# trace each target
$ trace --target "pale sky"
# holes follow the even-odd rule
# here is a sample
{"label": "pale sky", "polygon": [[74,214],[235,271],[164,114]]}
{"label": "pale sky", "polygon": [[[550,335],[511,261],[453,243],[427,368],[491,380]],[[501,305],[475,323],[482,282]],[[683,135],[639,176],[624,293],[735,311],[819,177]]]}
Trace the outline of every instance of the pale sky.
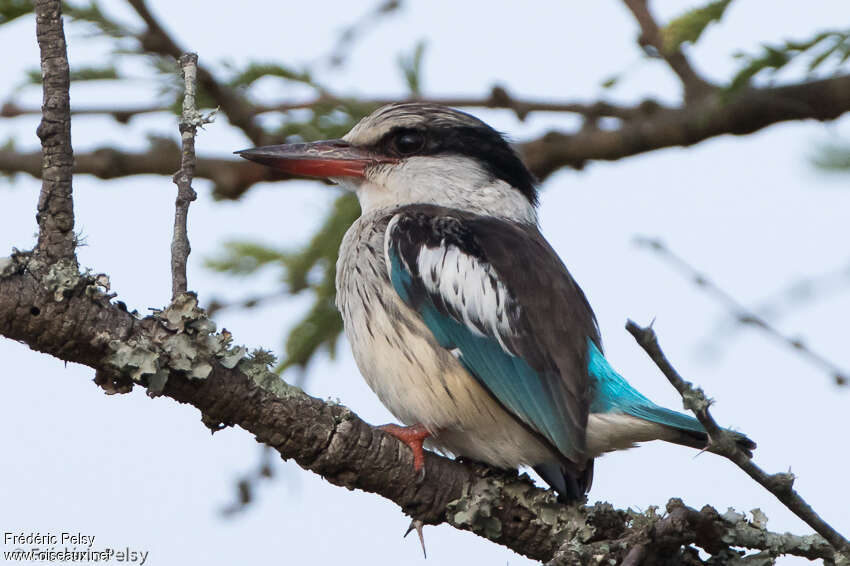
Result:
{"label": "pale sky", "polygon": [[[837,530],[850,534],[850,500],[846,487],[850,388],[837,388],[823,372],[753,330],[740,331],[711,358],[698,349],[724,315],[723,309],[653,255],[631,243],[635,235],[657,236],[744,302],[755,304],[801,277],[834,270],[848,263],[850,177],[816,172],[807,160],[818,144],[850,130],[847,118],[832,124],[785,124],[744,138],[722,137],[689,149],[670,149],[611,163],[593,163],[582,172],[563,170],[545,182],[541,208],[541,227],[588,296],[596,312],[611,363],[641,391],[660,404],[681,410],[681,400],[622,327],[628,317],[645,324],[654,318],[662,346],[679,371],[715,398],[714,416],[723,424],[745,432],[759,444],[755,461],[769,472],[793,470],[797,489]],[[141,388],[126,396],[107,397],[91,383],[92,369],[51,359],[5,339],[0,341],[0,436],[5,457],[0,474],[0,530],[18,532],[78,532],[96,537],[93,547],[149,551],[146,564],[421,564],[421,551],[415,538],[400,538],[409,521],[395,505],[376,496],[334,487],[291,463],[276,462],[277,477],[260,489],[258,502],[236,518],[223,520],[218,511],[233,499],[236,480],[259,462],[259,447],[246,431],[229,429],[211,437],[195,409],[167,399],[148,399]],[[496,81],[518,96],[589,101],[604,95],[628,104],[650,94],[672,102],[679,86],[663,64],[643,61],[635,44],[636,26],[620,2],[573,2],[531,2],[520,12],[517,3],[418,1],[380,24],[355,45],[348,68],[323,73],[321,80],[339,94],[403,96],[405,87],[395,59],[422,38],[428,40],[423,81],[426,95],[484,95]],[[170,294],[169,247],[175,189],[167,177],[135,177],[106,182],[80,175],[74,182],[77,225],[88,244],[77,251],[82,265],[110,275],[119,299],[141,312],[166,304]],[[206,63],[260,59],[310,63],[329,50],[341,28],[356,20],[371,3],[167,2],[151,1],[154,11]],[[680,447],[654,443],[599,459],[589,499],[642,510],[680,496],[690,506],[764,510],[770,530],[808,534],[810,530],[734,466],[721,458]],[[275,289],[274,274],[242,281],[211,274],[201,266],[227,239],[250,238],[279,246],[305,242],[339,190],[307,181],[254,187],[240,202],[213,203],[207,181],[196,181],[199,199],[191,208],[189,284],[205,302],[214,296],[235,298]],[[850,3],[823,0],[770,3],[734,2],[723,23],[710,29],[692,56],[699,69],[715,81],[729,77],[736,65],[730,54],[765,41],[810,37],[814,31],[850,22]],[[322,398],[335,397],[375,425],[394,420],[362,381],[344,340],[334,361],[323,355],[311,365],[307,393]],[[843,367],[850,367],[846,325],[850,294],[843,292],[792,312],[777,324],[784,331],[799,336]],[[223,313],[220,320],[242,344],[279,350],[285,329],[305,312],[310,300],[300,296],[257,311]],[[425,528],[430,564],[529,564],[533,562],[474,535],[442,526]],[[160,115],[122,126],[106,118],[74,119],[73,140],[78,152],[114,143],[126,148],[143,148],[145,133],[177,134],[173,116]],[[32,246],[38,182],[19,175],[12,186],[0,179],[0,244],[23,249]],[[39,66],[32,17],[0,28],[0,65],[0,102],[6,100],[25,69]],[[140,79],[120,89],[96,84],[73,86],[72,105],[149,102],[156,86]],[[575,120],[537,113],[521,124],[508,112],[471,110],[518,141]],[[226,155],[251,144],[222,120],[203,131],[197,141],[200,154]],[[106,42],[86,41],[81,29],[69,28],[71,66],[103,62]],[[0,119],[0,144],[13,134],[23,148],[37,148],[36,118]],[[304,93],[269,80],[261,90],[272,100],[292,99]],[[668,17],[693,4],[671,0],[657,3],[657,13]],[[610,74],[627,70],[617,89],[607,94],[599,86]],[[39,104],[41,92],[30,87],[17,99]],[[123,1],[106,0],[104,6],[127,15]]]}

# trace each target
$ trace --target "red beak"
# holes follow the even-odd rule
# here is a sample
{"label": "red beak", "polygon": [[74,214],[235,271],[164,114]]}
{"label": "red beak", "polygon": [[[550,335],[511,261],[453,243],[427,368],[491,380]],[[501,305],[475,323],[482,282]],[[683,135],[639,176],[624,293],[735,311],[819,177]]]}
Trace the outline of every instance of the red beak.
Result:
{"label": "red beak", "polygon": [[308,143],[278,145],[255,148],[234,152],[242,157],[261,164],[269,166],[295,176],[319,178],[352,177],[363,178],[367,167],[392,160],[363,149],[354,147],[342,140],[328,140]]}

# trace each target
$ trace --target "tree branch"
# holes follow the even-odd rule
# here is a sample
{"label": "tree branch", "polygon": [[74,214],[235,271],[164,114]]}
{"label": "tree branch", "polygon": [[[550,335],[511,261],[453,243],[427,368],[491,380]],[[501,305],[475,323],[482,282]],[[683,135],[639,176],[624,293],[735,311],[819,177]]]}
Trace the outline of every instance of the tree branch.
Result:
{"label": "tree branch", "polygon": [[358,20],[342,29],[330,53],[324,57],[331,67],[339,67],[343,65],[349,55],[354,49],[354,43],[370,29],[375,27],[380,21],[389,15],[398,11],[402,4],[401,0],[381,0],[366,13],[359,17]]}
{"label": "tree branch", "polygon": [[785,335],[752,310],[748,308],[729,293],[710,280],[707,276],[699,271],[683,259],[672,252],[664,243],[657,239],[640,237],[635,240],[637,244],[646,247],[656,253],[674,267],[685,274],[698,286],[724,305],[727,310],[732,313],[738,322],[757,328],[779,343],[828,372],[838,385],[845,385],[850,379],[850,375],[836,364],[821,354],[808,347],[802,339]]}
{"label": "tree branch", "polygon": [[43,91],[42,118],[37,130],[42,148],[39,170],[44,174],[38,205],[37,219],[39,228],[37,250],[52,260],[69,259],[76,265],[72,187],[72,168],[75,161],[71,144],[69,87],[70,80],[68,59],[62,20],[61,2],[54,0],[37,0],[35,4],[37,41],[40,49]]}
{"label": "tree branch", "polygon": [[250,309],[266,305],[271,301],[283,299],[291,295],[288,289],[281,289],[268,293],[250,296],[246,298],[231,301],[221,300],[214,297],[211,299],[205,308],[208,316],[212,317],[221,311],[232,309]]}
{"label": "tree branch", "polygon": [[[402,99],[394,98],[363,98],[353,99],[335,95],[326,92],[315,98],[298,102],[282,102],[271,104],[252,104],[249,110],[255,115],[296,110],[309,109],[321,104],[344,104],[356,101],[358,105],[375,108],[392,103],[405,102],[423,102],[459,108],[478,108],[507,109],[513,111],[520,120],[524,120],[531,112],[543,112],[575,113],[590,118],[612,117],[628,120],[646,115],[661,107],[658,102],[648,100],[636,106],[626,106],[616,105],[606,101],[586,103],[515,98],[503,86],[494,86],[487,97],[435,97]],[[72,115],[110,115],[120,122],[125,123],[136,116],[148,113],[173,112],[173,108],[165,105],[152,105],[133,107],[104,107],[72,108]],[[0,109],[0,117],[11,118],[20,116],[40,114],[40,109],[21,107],[14,103],[8,101]]]}
{"label": "tree branch", "polygon": [[[771,537],[776,535],[765,531],[754,510],[752,521],[747,521],[744,515],[730,511],[722,515],[710,506],[705,506],[699,511],[684,505],[680,499],[673,498],[666,504],[666,516],[657,515],[652,509],[645,513],[632,515],[632,527],[615,538],[590,542],[581,547],[563,545],[546,566],[572,566],[576,564],[605,564],[606,558],[611,563],[624,565],[631,564],[678,565],[695,563],[684,559],[697,552],[690,545],[698,546],[714,557],[733,558],[744,554],[731,547],[738,547],[768,552],[772,556],[790,554],[814,560],[820,558],[831,561],[835,558],[833,548],[817,535],[800,537],[786,533],[771,541]],[[736,525],[735,542],[728,538],[731,525]]]}
{"label": "tree branch", "polygon": [[[173,108],[161,105],[150,105],[148,106],[138,106],[122,108],[118,107],[110,108],[91,107],[87,108],[82,108],[76,107],[71,109],[71,116],[104,115],[110,115],[116,120],[121,123],[126,123],[134,117],[148,113],[173,112]],[[40,115],[42,110],[32,107],[23,107],[13,102],[9,101],[0,106],[0,118],[13,118],[21,116],[36,115]]]}
{"label": "tree branch", "polygon": [[[180,166],[180,149],[172,140],[159,140],[146,152],[128,152],[105,147],[88,153],[76,152],[73,173],[78,174],[89,174],[102,179],[112,179],[136,175],[172,175]],[[223,199],[237,199],[256,183],[292,179],[293,177],[240,160],[221,158],[196,158],[194,177],[213,181],[213,197]],[[37,178],[41,178],[41,153],[22,153],[10,150],[0,150],[0,171],[7,173],[25,173]]]}
{"label": "tree branch", "polygon": [[[231,88],[218,82],[210,71],[199,65],[198,70],[198,80],[202,89],[213,98],[232,124],[242,130],[249,139],[256,145],[267,145],[270,141],[266,133],[255,119],[255,113],[250,102]],[[170,36],[148,8],[144,0],[127,0],[147,25],[147,30],[140,36],[139,40],[144,51],[178,59],[186,51]]]}
{"label": "tree branch", "polygon": [[734,463],[758,483],[770,492],[792,512],[827,540],[838,552],[843,554],[843,559],[850,561],[850,543],[817,514],[812,508],[793,488],[794,476],[790,473],[768,474],[755,464],[749,456],[738,447],[732,434],[720,427],[709,412],[710,403],[700,388],[694,388],[690,382],[685,381],[671,365],[659,346],[655,332],[651,327],[641,327],[629,319],[625,327],[682,396],[685,408],[691,410],[706,430],[709,438],[707,450],[722,455]]}
{"label": "tree branch", "polygon": [[[534,487],[526,477],[427,453],[425,480],[418,484],[409,450],[396,439],[366,424],[346,407],[307,396],[268,370],[268,355],[261,352],[246,357],[244,348],[231,346],[232,337],[225,331],[214,333],[215,326],[196,306],[196,298],[188,292],[166,309],[139,320],[103,291],[103,276],[86,275],[64,268],[42,279],[39,257],[20,253],[4,261],[0,273],[0,335],[26,343],[35,350],[91,367],[116,379],[145,385],[151,395],[163,395],[200,409],[204,423],[213,429],[236,424],[276,450],[285,459],[290,458],[334,484],[376,493],[397,503],[405,513],[431,524],[443,522],[480,535],[532,558],[546,560],[567,549],[590,560],[608,545],[611,559],[622,559],[635,536],[649,536],[655,515],[616,510],[606,503],[587,507],[558,505],[551,492]],[[680,543],[704,545],[709,549],[729,545],[828,559],[834,554],[823,538],[773,534],[739,516],[731,518],[706,510],[687,510]],[[706,520],[713,527],[696,533],[688,530]]]}
{"label": "tree branch", "polygon": [[663,58],[682,82],[687,103],[694,102],[715,90],[714,86],[697,74],[687,58],[678,47],[670,51],[664,44],[658,24],[649,9],[648,0],[623,0],[627,7],[632,12],[640,27],[641,33],[638,39],[639,45],[645,49],[649,47],[654,53]]}
{"label": "tree branch", "polygon": [[745,89],[727,99],[716,93],[688,106],[672,109],[660,109],[649,116],[624,123],[621,127],[613,130],[585,130],[572,134],[553,131],[534,141],[527,142],[519,146],[526,163],[539,178],[543,179],[561,167],[568,166],[580,169],[590,160],[603,160],[610,161],[662,148],[677,146],[689,146],[713,137],[727,134],[742,135],[751,133],[773,124],[786,121],[812,119],[823,121],[835,119],[850,109],[850,74],[837,77],[783,86]]}
{"label": "tree branch", "polygon": [[[631,108],[630,119],[614,130],[586,128],[571,134],[558,131],[550,132],[538,139],[517,144],[517,148],[533,173],[542,180],[565,165],[581,170],[589,160],[615,160],[666,147],[689,146],[710,138],[726,134],[743,135],[783,121],[813,119],[823,121],[834,119],[850,110],[850,74],[836,77],[786,86],[746,89],[727,100],[715,94],[687,107],[671,108],[647,104]],[[144,153],[130,153],[106,149],[87,154],[77,154],[75,173],[91,173],[105,179],[137,174],[171,174],[179,165],[176,154],[162,145]],[[237,199],[256,182],[291,178],[241,160],[199,158],[195,176],[213,180],[216,184],[214,193],[216,197]],[[30,154],[0,149],[0,172],[25,172],[38,177],[41,170]]]}
{"label": "tree branch", "polygon": [[[779,320],[795,310],[803,309],[819,302],[823,302],[850,291],[850,262],[838,268],[812,276],[805,276],[784,285],[782,289],[759,301],[750,311],[765,323],[769,320],[774,327]],[[722,347],[722,343],[731,341],[737,336],[737,332],[754,324],[761,328],[749,315],[742,316],[737,310],[730,310],[727,317],[718,320],[714,330],[701,340],[701,349],[715,351]],[[833,375],[836,385],[843,386],[849,385],[847,373],[842,371]],[[799,345],[808,348],[800,339],[793,339],[793,346],[795,353]]]}

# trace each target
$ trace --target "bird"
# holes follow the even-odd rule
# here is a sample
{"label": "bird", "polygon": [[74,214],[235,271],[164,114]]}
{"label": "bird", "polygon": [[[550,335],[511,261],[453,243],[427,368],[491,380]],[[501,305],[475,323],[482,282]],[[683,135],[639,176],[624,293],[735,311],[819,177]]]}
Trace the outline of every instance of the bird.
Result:
{"label": "bird", "polygon": [[[415,470],[424,470],[424,446],[504,469],[532,467],[564,503],[582,501],[591,486],[595,459],[606,453],[658,439],[699,449],[707,448],[708,435],[697,419],[655,404],[629,384],[605,359],[597,319],[584,293],[540,230],[537,216],[538,183],[504,135],[467,112],[425,102],[408,102],[385,105],[362,119],[341,139],[260,147],[235,152],[242,157],[295,176],[327,179],[357,194],[362,213],[347,231],[340,246],[336,275],[336,301],[359,371],[384,405],[402,424],[381,427],[413,449]],[[756,445],[742,433],[732,432],[737,444],[750,455]]]}

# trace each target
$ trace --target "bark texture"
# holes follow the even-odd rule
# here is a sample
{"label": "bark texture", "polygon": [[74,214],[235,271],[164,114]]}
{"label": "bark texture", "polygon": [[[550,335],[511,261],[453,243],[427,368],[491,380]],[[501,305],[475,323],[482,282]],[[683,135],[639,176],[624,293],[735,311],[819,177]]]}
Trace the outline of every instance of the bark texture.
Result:
{"label": "bark texture", "polygon": [[54,259],[73,257],[75,247],[71,173],[74,163],[70,132],[70,102],[69,93],[70,77],[60,4],[47,0],[36,0],[35,5],[37,39],[40,49],[43,90],[42,118],[37,130],[42,145],[41,164],[42,188],[38,204],[37,219],[39,227],[38,251]]}
{"label": "bark texture", "polygon": [[526,556],[555,564],[588,563],[600,557],[621,561],[638,542],[650,556],[664,556],[670,546],[677,549],[672,557],[688,551],[681,546],[695,544],[711,552],[735,552],[734,546],[831,559],[835,556],[829,544],[817,535],[803,537],[773,533],[742,515],[720,515],[709,506],[698,512],[671,500],[669,516],[613,509],[609,504],[567,506],[557,503],[552,493],[535,487],[526,476],[500,472],[480,465],[457,462],[428,452],[425,479],[418,483],[410,451],[398,440],[370,426],[344,406],[312,398],[268,370],[266,355],[233,346],[229,332],[215,332],[215,325],[198,309],[195,297],[188,292],[167,308],[143,319],[129,311],[108,292],[108,278],[101,274],[81,274],[65,263],[47,263],[35,253],[19,253],[0,262],[0,335],[28,344],[32,349],[96,369],[96,381],[109,392],[119,392],[135,385],[146,386],[151,396],[163,395],[198,408],[205,424],[215,431],[223,426],[240,426],[284,457],[340,486],[376,493],[397,503],[406,514],[430,524],[445,522],[492,540]]}

